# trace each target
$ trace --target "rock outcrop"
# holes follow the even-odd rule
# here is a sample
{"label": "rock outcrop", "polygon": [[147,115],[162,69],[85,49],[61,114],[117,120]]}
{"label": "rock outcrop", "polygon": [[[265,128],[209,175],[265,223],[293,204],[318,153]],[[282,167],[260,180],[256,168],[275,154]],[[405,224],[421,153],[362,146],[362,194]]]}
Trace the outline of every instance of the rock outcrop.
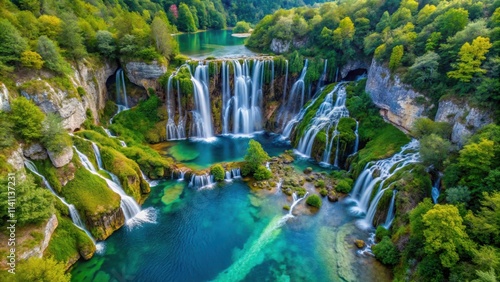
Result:
{"label": "rock outcrop", "polygon": [[[16,150],[14,150],[7,160],[7,163],[11,165],[13,170],[17,172],[22,171],[24,167],[24,164],[23,151],[20,145]],[[22,175],[24,179],[24,174],[22,174]]]}
{"label": "rock outcrop", "polygon": [[379,63],[374,59],[369,69],[365,92],[369,93],[375,105],[381,109],[381,113],[385,120],[393,124],[404,131],[408,132],[417,118],[424,117],[426,108],[424,104],[427,100],[425,96],[415,91],[409,86],[401,82],[401,79],[396,75],[392,75],[389,69]]}
{"label": "rock outcrop", "polygon": [[274,38],[271,43],[270,48],[274,53],[279,54],[285,53],[289,51],[291,43],[290,41],[287,41],[279,39]]}
{"label": "rock outcrop", "polygon": [[63,152],[57,153],[57,154],[51,151],[47,151],[50,159],[53,165],[57,168],[63,167],[64,166],[70,163],[73,157],[73,151],[72,147],[68,146],[61,151]]}
{"label": "rock outcrop", "polygon": [[28,145],[23,148],[23,155],[28,158],[32,160],[43,160],[47,158],[48,157],[47,152],[43,147],[42,145],[38,143],[33,143],[35,144]]}
{"label": "rock outcrop", "polygon": [[0,110],[5,111],[11,110],[10,109],[9,96],[9,92],[5,85],[1,83],[0,84]]}
{"label": "rock outcrop", "polygon": [[87,220],[86,225],[90,227],[90,229],[94,231],[93,234],[97,240],[104,240],[110,236],[113,232],[123,226],[125,222],[125,217],[123,211],[119,206],[117,208],[108,212],[94,215],[86,215]]}
{"label": "rock outcrop", "polygon": [[466,102],[453,99],[443,99],[439,104],[438,110],[435,119],[437,121],[450,123],[452,126],[452,132],[451,141],[461,146],[463,145],[468,137],[473,134],[482,127],[494,121],[491,114],[492,113],[472,107]]}
{"label": "rock outcrop", "polygon": [[47,73],[43,73],[39,76],[28,75],[18,82],[21,94],[27,98],[34,101],[45,113],[56,113],[62,117],[63,128],[73,131],[79,128],[86,119],[86,112],[88,108],[92,113],[95,121],[98,121],[98,111],[104,108],[107,94],[106,83],[107,79],[116,71],[117,66],[113,63],[105,62],[104,64],[100,63],[92,63],[83,59],[74,69],[73,75],[69,78],[71,85],[60,86],[55,82],[51,82],[52,74]]}
{"label": "rock outcrop", "polygon": [[359,69],[364,69],[368,70],[368,69],[370,66],[369,62],[357,60],[355,61],[350,61],[343,65],[340,72],[340,75],[342,79],[346,78],[349,73],[350,72]]}
{"label": "rock outcrop", "polygon": [[157,84],[157,79],[163,75],[167,71],[167,67],[156,61],[150,63],[140,62],[128,62],[125,66],[126,74],[129,80],[136,85],[144,88],[145,89],[151,88],[155,89]]}
{"label": "rock outcrop", "polygon": [[31,257],[36,257],[41,258],[50,241],[51,237],[58,225],[58,221],[56,216],[57,215],[53,214],[45,226],[43,232],[44,236],[42,241],[34,247],[29,249],[29,250],[19,255],[19,259],[23,260],[27,259]]}

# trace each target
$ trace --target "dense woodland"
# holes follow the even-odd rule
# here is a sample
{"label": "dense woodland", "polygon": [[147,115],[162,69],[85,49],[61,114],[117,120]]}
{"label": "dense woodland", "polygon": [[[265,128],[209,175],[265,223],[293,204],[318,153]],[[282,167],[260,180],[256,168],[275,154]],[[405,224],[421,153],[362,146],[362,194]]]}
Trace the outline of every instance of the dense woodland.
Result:
{"label": "dense woodland", "polygon": [[[47,72],[54,76],[58,84],[65,86],[72,65],[83,60],[95,62],[102,58],[172,62],[179,53],[177,44],[170,34],[179,31],[195,31],[201,29],[219,29],[235,25],[239,20],[257,24],[247,46],[267,52],[273,39],[306,42],[303,46],[293,47],[285,56],[290,60],[290,71],[297,73],[302,68],[304,57],[317,62],[306,78],[311,81],[319,77],[321,68],[320,59],[328,59],[332,69],[356,58],[375,59],[389,67],[393,73],[429,98],[425,103],[434,104],[445,97],[464,100],[494,113],[498,121],[500,105],[500,1],[425,1],[403,0],[339,1],[316,7],[303,7],[267,14],[279,8],[290,8],[322,1],[185,1],[71,0],[0,0],[0,77],[7,86],[14,89],[16,76],[24,72]],[[500,271],[500,127],[489,125],[470,138],[462,149],[450,143],[450,126],[421,118],[410,135],[420,139],[423,164],[414,169],[420,177],[403,176],[399,184],[409,198],[422,198],[423,175],[443,173],[443,192],[436,206],[428,198],[414,205],[403,203],[398,207],[399,215],[391,230],[377,229],[379,243],[373,250],[378,260],[394,268],[396,280],[429,281],[497,281]],[[155,111],[162,105],[156,95],[132,111],[118,118],[113,130],[125,137],[131,148],[123,149],[88,121],[80,135],[100,143],[120,164],[135,159],[145,171],[162,172],[169,165],[158,155],[141,145],[159,118]],[[60,117],[45,114],[26,98],[12,99],[10,114],[0,113],[0,158],[2,165],[16,143],[38,142],[52,152],[76,142],[62,129]],[[19,220],[20,225],[38,224],[55,211],[65,209],[29,175],[27,180],[18,186],[19,214],[27,215]],[[64,268],[56,258],[31,260],[19,266],[20,279],[30,281],[46,272],[65,280]],[[356,89],[366,99],[347,105],[359,121],[366,112],[373,111],[367,132],[374,141],[359,157],[369,154],[375,143],[384,147],[387,139],[375,138],[381,120],[362,89]],[[58,234],[75,244],[84,245],[84,235],[68,227],[68,233]],[[65,250],[61,239],[50,250],[55,254]],[[115,108],[109,107],[104,114],[108,120]],[[1,166],[0,173],[5,174],[9,167]],[[71,225],[67,217],[61,224]],[[1,213],[7,209],[0,205]]]}

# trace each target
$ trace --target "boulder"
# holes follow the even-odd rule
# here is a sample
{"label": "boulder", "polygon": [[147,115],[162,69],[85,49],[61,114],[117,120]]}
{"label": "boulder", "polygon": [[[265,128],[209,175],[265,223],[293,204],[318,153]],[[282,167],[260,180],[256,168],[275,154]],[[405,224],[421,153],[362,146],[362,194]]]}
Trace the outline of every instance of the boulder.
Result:
{"label": "boulder", "polygon": [[32,160],[43,160],[47,158],[48,157],[47,152],[43,147],[42,145],[38,143],[34,143],[23,148],[23,155],[28,158]]}
{"label": "boulder", "polygon": [[58,225],[58,221],[56,216],[57,215],[53,214],[45,226],[43,231],[44,235],[43,240],[35,246],[31,248],[27,251],[19,255],[19,259],[23,260],[27,259],[31,257],[36,257],[41,258],[50,241],[51,237]]}
{"label": "boulder", "polygon": [[[23,150],[22,149],[20,145],[16,150],[13,151],[7,160],[7,164],[8,162],[12,167],[14,171],[19,171],[23,170],[24,166]],[[24,179],[24,174],[23,177]]]}
{"label": "boulder", "polygon": [[361,249],[365,247],[366,244],[365,243],[363,240],[358,239],[354,241],[354,245],[355,244],[357,248]]}
{"label": "boulder", "polygon": [[329,193],[328,194],[328,200],[331,202],[337,202],[339,199],[338,195],[336,193],[332,192],[331,192]]}
{"label": "boulder", "polygon": [[62,167],[70,163],[73,157],[73,151],[72,147],[69,146],[64,148],[62,152],[58,154],[54,153],[55,152],[47,151],[48,155],[53,165],[58,168]]}

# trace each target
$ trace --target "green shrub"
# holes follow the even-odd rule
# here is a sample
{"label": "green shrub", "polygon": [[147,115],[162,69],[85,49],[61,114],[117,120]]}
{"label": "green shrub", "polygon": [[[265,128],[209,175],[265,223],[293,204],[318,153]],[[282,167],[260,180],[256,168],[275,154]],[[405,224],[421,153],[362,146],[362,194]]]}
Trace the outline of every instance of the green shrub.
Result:
{"label": "green shrub", "polygon": [[[248,146],[247,153],[244,158],[245,162],[242,168],[243,175],[247,175],[251,173],[255,173],[260,167],[263,163],[269,159],[269,155],[264,150],[259,142],[254,140],[250,140]],[[268,175],[262,172],[261,175],[265,176]],[[267,177],[262,179],[267,179],[272,176]]]}
{"label": "green shrub", "polygon": [[306,203],[311,206],[318,208],[320,208],[322,204],[322,202],[321,198],[317,195],[312,195],[307,198]]}
{"label": "green shrub", "polygon": [[314,170],[310,167],[306,167],[308,168],[305,168],[303,172],[306,174],[309,174]]}
{"label": "green shrub", "polygon": [[45,117],[43,113],[35,104],[24,97],[18,97],[11,102],[11,109],[10,118],[14,125],[14,131],[19,138],[25,140],[29,142],[37,140],[42,137],[42,123]]}
{"label": "green shrub", "polygon": [[254,174],[254,178],[257,180],[266,180],[272,177],[272,172],[268,170],[265,166],[262,165],[258,167]]}
{"label": "green shrub", "polygon": [[233,30],[233,33],[245,33],[249,31],[250,29],[250,24],[244,21],[240,21],[236,23],[236,25]]}
{"label": "green shrub", "polygon": [[318,180],[317,182],[316,180],[315,187],[319,188],[323,188],[325,187],[325,183],[324,180]]}
{"label": "green shrub", "polygon": [[320,191],[321,196],[325,197],[326,196],[328,195],[328,190],[324,188],[323,187]]}
{"label": "green shrub", "polygon": [[223,168],[220,164],[215,164],[217,165],[212,166],[210,170],[210,172],[214,177],[215,181],[223,181],[225,177],[225,172]]}
{"label": "green shrub", "polygon": [[335,189],[336,189],[336,191],[346,194],[350,192],[352,188],[352,187],[347,180],[343,179],[339,181]]}
{"label": "green shrub", "polygon": [[388,238],[390,235],[390,231],[385,228],[384,226],[380,225],[376,228],[376,238],[379,242],[380,241],[385,237],[387,236]]}
{"label": "green shrub", "polygon": [[285,205],[284,204],[283,209],[289,211],[290,210],[290,206],[289,205]]}
{"label": "green shrub", "polygon": [[63,127],[62,124],[62,119],[57,115],[52,113],[48,113],[42,125],[42,133],[43,135],[41,139],[42,143],[46,149],[56,154],[60,154],[65,148],[72,145],[71,138]]}
{"label": "green shrub", "polygon": [[389,237],[385,236],[382,240],[382,241],[372,247],[373,252],[376,258],[384,264],[389,265],[394,265],[398,263],[399,259],[399,253],[396,247]]}

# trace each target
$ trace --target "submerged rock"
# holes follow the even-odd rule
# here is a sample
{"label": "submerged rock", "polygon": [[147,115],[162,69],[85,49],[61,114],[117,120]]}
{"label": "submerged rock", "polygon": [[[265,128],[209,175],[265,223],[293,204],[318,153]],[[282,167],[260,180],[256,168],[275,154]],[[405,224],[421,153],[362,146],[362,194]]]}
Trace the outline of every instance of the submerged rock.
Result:
{"label": "submerged rock", "polygon": [[358,239],[354,241],[354,245],[355,244],[357,248],[361,249],[365,247],[366,244],[365,243],[363,240]]}

